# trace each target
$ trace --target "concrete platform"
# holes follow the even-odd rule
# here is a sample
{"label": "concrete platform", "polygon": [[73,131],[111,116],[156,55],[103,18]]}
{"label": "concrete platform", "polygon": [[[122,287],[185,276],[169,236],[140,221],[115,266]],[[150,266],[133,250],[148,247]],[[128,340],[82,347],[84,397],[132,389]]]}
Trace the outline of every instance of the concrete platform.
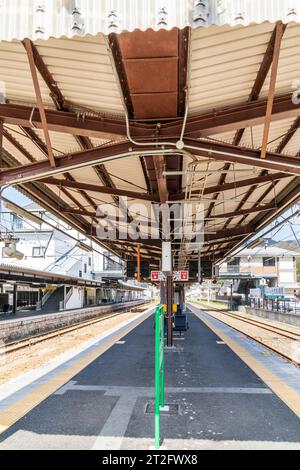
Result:
{"label": "concrete platform", "polygon": [[[175,337],[175,349],[166,352],[166,402],[177,406],[174,413],[166,414],[162,418],[163,447],[170,449],[300,449],[300,420],[228,346],[196,316],[189,314],[190,329],[183,338]],[[154,340],[153,317],[147,319],[77,374],[63,386],[1,435],[0,449],[150,449],[154,442],[154,416],[146,412],[147,406],[153,402],[154,392]],[[298,368],[286,363],[295,374],[290,374],[296,379],[300,377]],[[264,357],[265,365],[268,357],[274,362],[278,357],[272,354]],[[248,340],[253,347],[257,345],[254,341]]]}
{"label": "concrete platform", "polygon": [[6,343],[30,337],[39,334],[54,331],[58,328],[68,327],[86,320],[92,320],[97,318],[104,314],[128,310],[143,304],[144,302],[140,300],[122,303],[106,304],[96,306],[92,306],[79,309],[70,310],[52,313],[46,313],[40,312],[33,315],[32,313],[24,316],[20,313],[15,316],[5,319],[0,322],[0,341],[4,341]]}
{"label": "concrete platform", "polygon": [[[25,319],[34,319],[41,316],[45,316],[46,317],[52,314],[61,313],[71,313],[80,309],[76,308],[77,309],[70,309],[59,312],[57,308],[51,311],[46,312],[42,310],[18,310],[15,315],[11,312],[5,312],[7,313],[0,312],[0,325],[1,327],[1,322],[14,321]],[[119,305],[118,303],[105,303],[97,305],[91,305],[84,307],[82,307],[81,310],[88,309],[103,307],[109,307]],[[132,303],[136,301],[130,301],[122,304]]]}

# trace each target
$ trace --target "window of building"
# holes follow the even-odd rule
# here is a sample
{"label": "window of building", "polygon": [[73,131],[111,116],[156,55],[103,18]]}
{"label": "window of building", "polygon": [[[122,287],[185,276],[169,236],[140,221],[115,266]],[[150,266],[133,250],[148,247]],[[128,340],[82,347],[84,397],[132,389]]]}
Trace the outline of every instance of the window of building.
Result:
{"label": "window of building", "polygon": [[36,258],[40,258],[45,256],[45,247],[33,247],[32,252],[32,257]]}
{"label": "window of building", "polygon": [[230,272],[234,273],[239,272],[240,266],[240,259],[241,258],[238,257],[234,258],[227,263],[228,272]]}
{"label": "window of building", "polygon": [[116,257],[112,255],[108,252],[104,252],[104,271],[118,271],[121,269]]}
{"label": "window of building", "polygon": [[80,279],[82,276],[82,271],[80,269],[79,274]]}
{"label": "window of building", "polygon": [[273,257],[269,258],[271,257],[263,257],[263,266],[266,267],[275,267],[276,265],[276,259]]}
{"label": "window of building", "polygon": [[84,264],[84,273],[87,273],[87,264]]}
{"label": "window of building", "polygon": [[23,219],[18,216],[14,214],[13,217],[13,223],[14,229],[19,230],[23,229]]}
{"label": "window of building", "polygon": [[92,264],[92,260],[90,256],[88,259],[88,264],[90,268]]}

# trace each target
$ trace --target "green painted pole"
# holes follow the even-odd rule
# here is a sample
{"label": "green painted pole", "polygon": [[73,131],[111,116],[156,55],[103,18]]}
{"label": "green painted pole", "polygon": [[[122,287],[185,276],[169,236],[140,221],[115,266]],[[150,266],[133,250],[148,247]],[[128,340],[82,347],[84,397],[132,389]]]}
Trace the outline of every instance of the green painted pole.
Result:
{"label": "green painted pole", "polygon": [[160,444],[160,333],[160,307],[157,307],[155,314],[155,448],[159,450]]}
{"label": "green painted pole", "polygon": [[162,320],[161,339],[161,348],[162,348],[161,352],[162,356],[161,361],[161,406],[164,407],[165,403],[165,395],[164,384],[165,380],[164,373],[164,313],[162,310],[161,315]]}

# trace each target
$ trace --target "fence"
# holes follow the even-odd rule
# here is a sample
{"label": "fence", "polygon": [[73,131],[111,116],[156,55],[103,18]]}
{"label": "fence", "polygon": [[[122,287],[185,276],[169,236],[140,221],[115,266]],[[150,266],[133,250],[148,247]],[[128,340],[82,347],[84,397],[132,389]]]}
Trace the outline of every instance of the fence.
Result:
{"label": "fence", "polygon": [[255,299],[250,299],[249,303],[251,308],[268,310],[276,312],[291,313],[300,314],[300,303],[298,300],[278,299],[257,298]]}

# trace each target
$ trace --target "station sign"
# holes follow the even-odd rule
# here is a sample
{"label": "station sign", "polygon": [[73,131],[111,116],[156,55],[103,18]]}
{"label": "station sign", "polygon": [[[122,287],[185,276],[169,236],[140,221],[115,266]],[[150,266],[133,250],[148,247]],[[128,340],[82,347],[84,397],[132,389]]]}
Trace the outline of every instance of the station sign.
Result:
{"label": "station sign", "polygon": [[283,296],[285,295],[285,288],[283,287],[273,287],[271,288],[267,288],[265,289],[265,293],[266,295]]}
{"label": "station sign", "polygon": [[261,296],[261,289],[257,288],[253,289],[250,289],[250,290],[249,294],[250,298],[260,298]]}

